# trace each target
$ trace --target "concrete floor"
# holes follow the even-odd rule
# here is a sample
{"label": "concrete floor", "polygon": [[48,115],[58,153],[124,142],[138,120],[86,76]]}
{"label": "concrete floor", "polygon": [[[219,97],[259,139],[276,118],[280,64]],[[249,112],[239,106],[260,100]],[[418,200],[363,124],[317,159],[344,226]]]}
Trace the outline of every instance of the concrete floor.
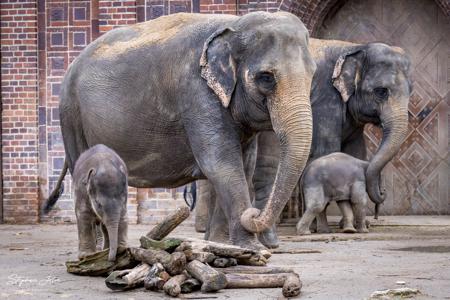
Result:
{"label": "concrete floor", "polygon": [[[402,287],[395,282],[406,281],[406,287],[419,289],[422,294],[414,299],[450,299],[450,216],[440,217],[382,217],[377,226],[371,227],[371,233],[363,235],[359,234],[349,235],[340,233],[302,237],[295,236],[293,227],[280,227],[282,244],[279,251],[314,250],[320,253],[296,254],[274,254],[269,261],[269,265],[294,267],[301,276],[303,287],[300,299],[367,299],[376,290]],[[111,291],[104,285],[104,278],[80,277],[66,273],[64,262],[76,258],[77,238],[75,225],[38,225],[32,226],[0,225],[0,299],[156,299],[165,298],[164,294],[151,292],[140,289],[120,293]],[[224,290],[218,293],[205,295],[198,293],[185,295],[184,299],[282,299],[281,289],[249,289],[247,290]],[[129,235],[130,244],[137,245],[139,237],[147,232],[151,226],[131,225]],[[177,228],[173,236],[191,236],[202,237],[190,226],[186,225]]]}

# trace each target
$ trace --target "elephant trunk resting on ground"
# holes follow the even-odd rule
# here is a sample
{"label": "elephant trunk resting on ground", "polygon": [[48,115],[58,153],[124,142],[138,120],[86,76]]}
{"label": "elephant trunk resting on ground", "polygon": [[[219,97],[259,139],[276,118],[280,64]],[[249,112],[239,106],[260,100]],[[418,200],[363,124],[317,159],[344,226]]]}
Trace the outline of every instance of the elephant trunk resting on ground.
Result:
{"label": "elephant trunk resting on ground", "polygon": [[[60,106],[61,125],[68,167],[71,172],[80,154],[91,146],[101,143],[115,150],[127,165],[130,185],[136,187],[177,187],[198,179],[209,178],[219,196],[219,204],[228,220],[231,243],[257,248],[261,246],[254,233],[269,228],[280,213],[295,185],[307,161],[312,135],[312,120],[309,95],[315,64],[308,50],[308,33],[302,22],[293,14],[254,12],[241,17],[228,15],[176,14],[150,21],[112,30],[87,46],[71,65],[63,81]],[[248,165],[243,154],[256,132],[274,129],[282,153],[272,193],[264,210],[240,216],[251,207],[248,185],[244,168]],[[59,184],[45,207],[50,208],[59,194],[63,173],[60,177]]]}
{"label": "elephant trunk resting on ground", "polygon": [[[313,139],[309,161],[333,152],[344,152],[361,159],[366,159],[366,149],[363,132],[365,124],[370,123],[383,127],[383,136],[381,144],[366,170],[367,191],[371,199],[378,204],[382,203],[385,197],[380,189],[380,172],[398,151],[402,142],[406,136],[408,119],[408,106],[411,89],[409,70],[410,62],[403,50],[380,43],[356,44],[341,41],[310,39],[310,50],[317,65],[317,70],[313,78],[311,94],[311,104],[313,116]],[[265,200],[272,191],[279,158],[279,148],[272,132],[261,132],[258,138],[256,166],[253,178],[255,190],[255,206],[261,210],[267,205]],[[274,225],[259,236],[261,242],[270,247],[276,247],[278,243]],[[220,223],[223,219],[217,211],[210,221],[211,227],[226,228]],[[317,224],[319,232],[321,224]]]}

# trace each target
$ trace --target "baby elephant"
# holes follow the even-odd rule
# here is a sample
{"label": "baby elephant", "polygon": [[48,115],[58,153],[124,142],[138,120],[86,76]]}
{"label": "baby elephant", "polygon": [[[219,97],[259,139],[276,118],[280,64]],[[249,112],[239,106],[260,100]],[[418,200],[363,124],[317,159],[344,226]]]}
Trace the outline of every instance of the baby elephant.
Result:
{"label": "baby elephant", "polygon": [[111,149],[103,145],[99,144],[82,153],[76,163],[73,174],[73,180],[75,199],[75,209],[78,229],[79,247],[79,258],[96,251],[96,224],[101,224],[104,242],[103,249],[109,248],[109,252],[108,261],[115,261],[118,247],[126,247],[127,237],[127,169],[125,164],[121,158]]}
{"label": "baby elephant", "polygon": [[[366,184],[365,173],[369,163],[355,158],[349,155],[342,153],[333,153],[326,156],[318,158],[309,164],[304,172],[302,180],[303,197],[306,208],[305,212],[297,225],[297,234],[302,235],[311,233],[309,228],[313,220],[317,217],[319,222],[326,223],[326,214],[322,213],[326,208],[329,202],[336,201],[344,214],[344,232],[356,232],[353,223],[353,213],[355,217],[356,230],[361,233],[367,233],[368,231],[366,224],[366,207],[369,197],[366,191]],[[352,213],[346,202],[344,202],[349,200],[354,208]],[[318,218],[325,218],[325,220],[321,220]]]}

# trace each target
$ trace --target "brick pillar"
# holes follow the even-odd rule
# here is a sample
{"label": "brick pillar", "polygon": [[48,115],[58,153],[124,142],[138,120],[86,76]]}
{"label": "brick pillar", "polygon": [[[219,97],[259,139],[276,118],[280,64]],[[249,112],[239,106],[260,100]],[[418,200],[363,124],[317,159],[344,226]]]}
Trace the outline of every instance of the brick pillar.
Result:
{"label": "brick pillar", "polygon": [[2,107],[2,146],[3,160],[2,164],[3,172],[3,214],[5,222],[14,223],[38,223],[38,179],[37,168],[38,164],[37,131],[37,74],[38,70],[37,61],[37,12],[36,1],[32,0],[15,1],[11,0],[2,0],[0,6],[1,18],[1,85]]}

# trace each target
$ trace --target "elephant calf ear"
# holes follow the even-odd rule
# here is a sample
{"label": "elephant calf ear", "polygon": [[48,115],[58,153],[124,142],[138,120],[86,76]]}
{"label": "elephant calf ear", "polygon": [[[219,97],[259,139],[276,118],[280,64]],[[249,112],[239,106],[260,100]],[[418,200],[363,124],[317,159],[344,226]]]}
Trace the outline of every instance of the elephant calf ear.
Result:
{"label": "elephant calf ear", "polygon": [[236,65],[234,60],[232,57],[232,47],[226,36],[234,31],[228,27],[217,31],[208,38],[205,43],[200,61],[201,73],[202,78],[206,80],[208,85],[214,92],[218,96],[224,107],[228,107],[236,84]]}
{"label": "elephant calf ear", "polygon": [[360,78],[360,73],[362,65],[362,61],[364,57],[364,54],[362,50],[358,49],[342,55],[336,61],[332,77],[333,86],[340,92],[343,101],[346,102],[349,100],[350,96],[354,94],[356,89],[357,84]]}

